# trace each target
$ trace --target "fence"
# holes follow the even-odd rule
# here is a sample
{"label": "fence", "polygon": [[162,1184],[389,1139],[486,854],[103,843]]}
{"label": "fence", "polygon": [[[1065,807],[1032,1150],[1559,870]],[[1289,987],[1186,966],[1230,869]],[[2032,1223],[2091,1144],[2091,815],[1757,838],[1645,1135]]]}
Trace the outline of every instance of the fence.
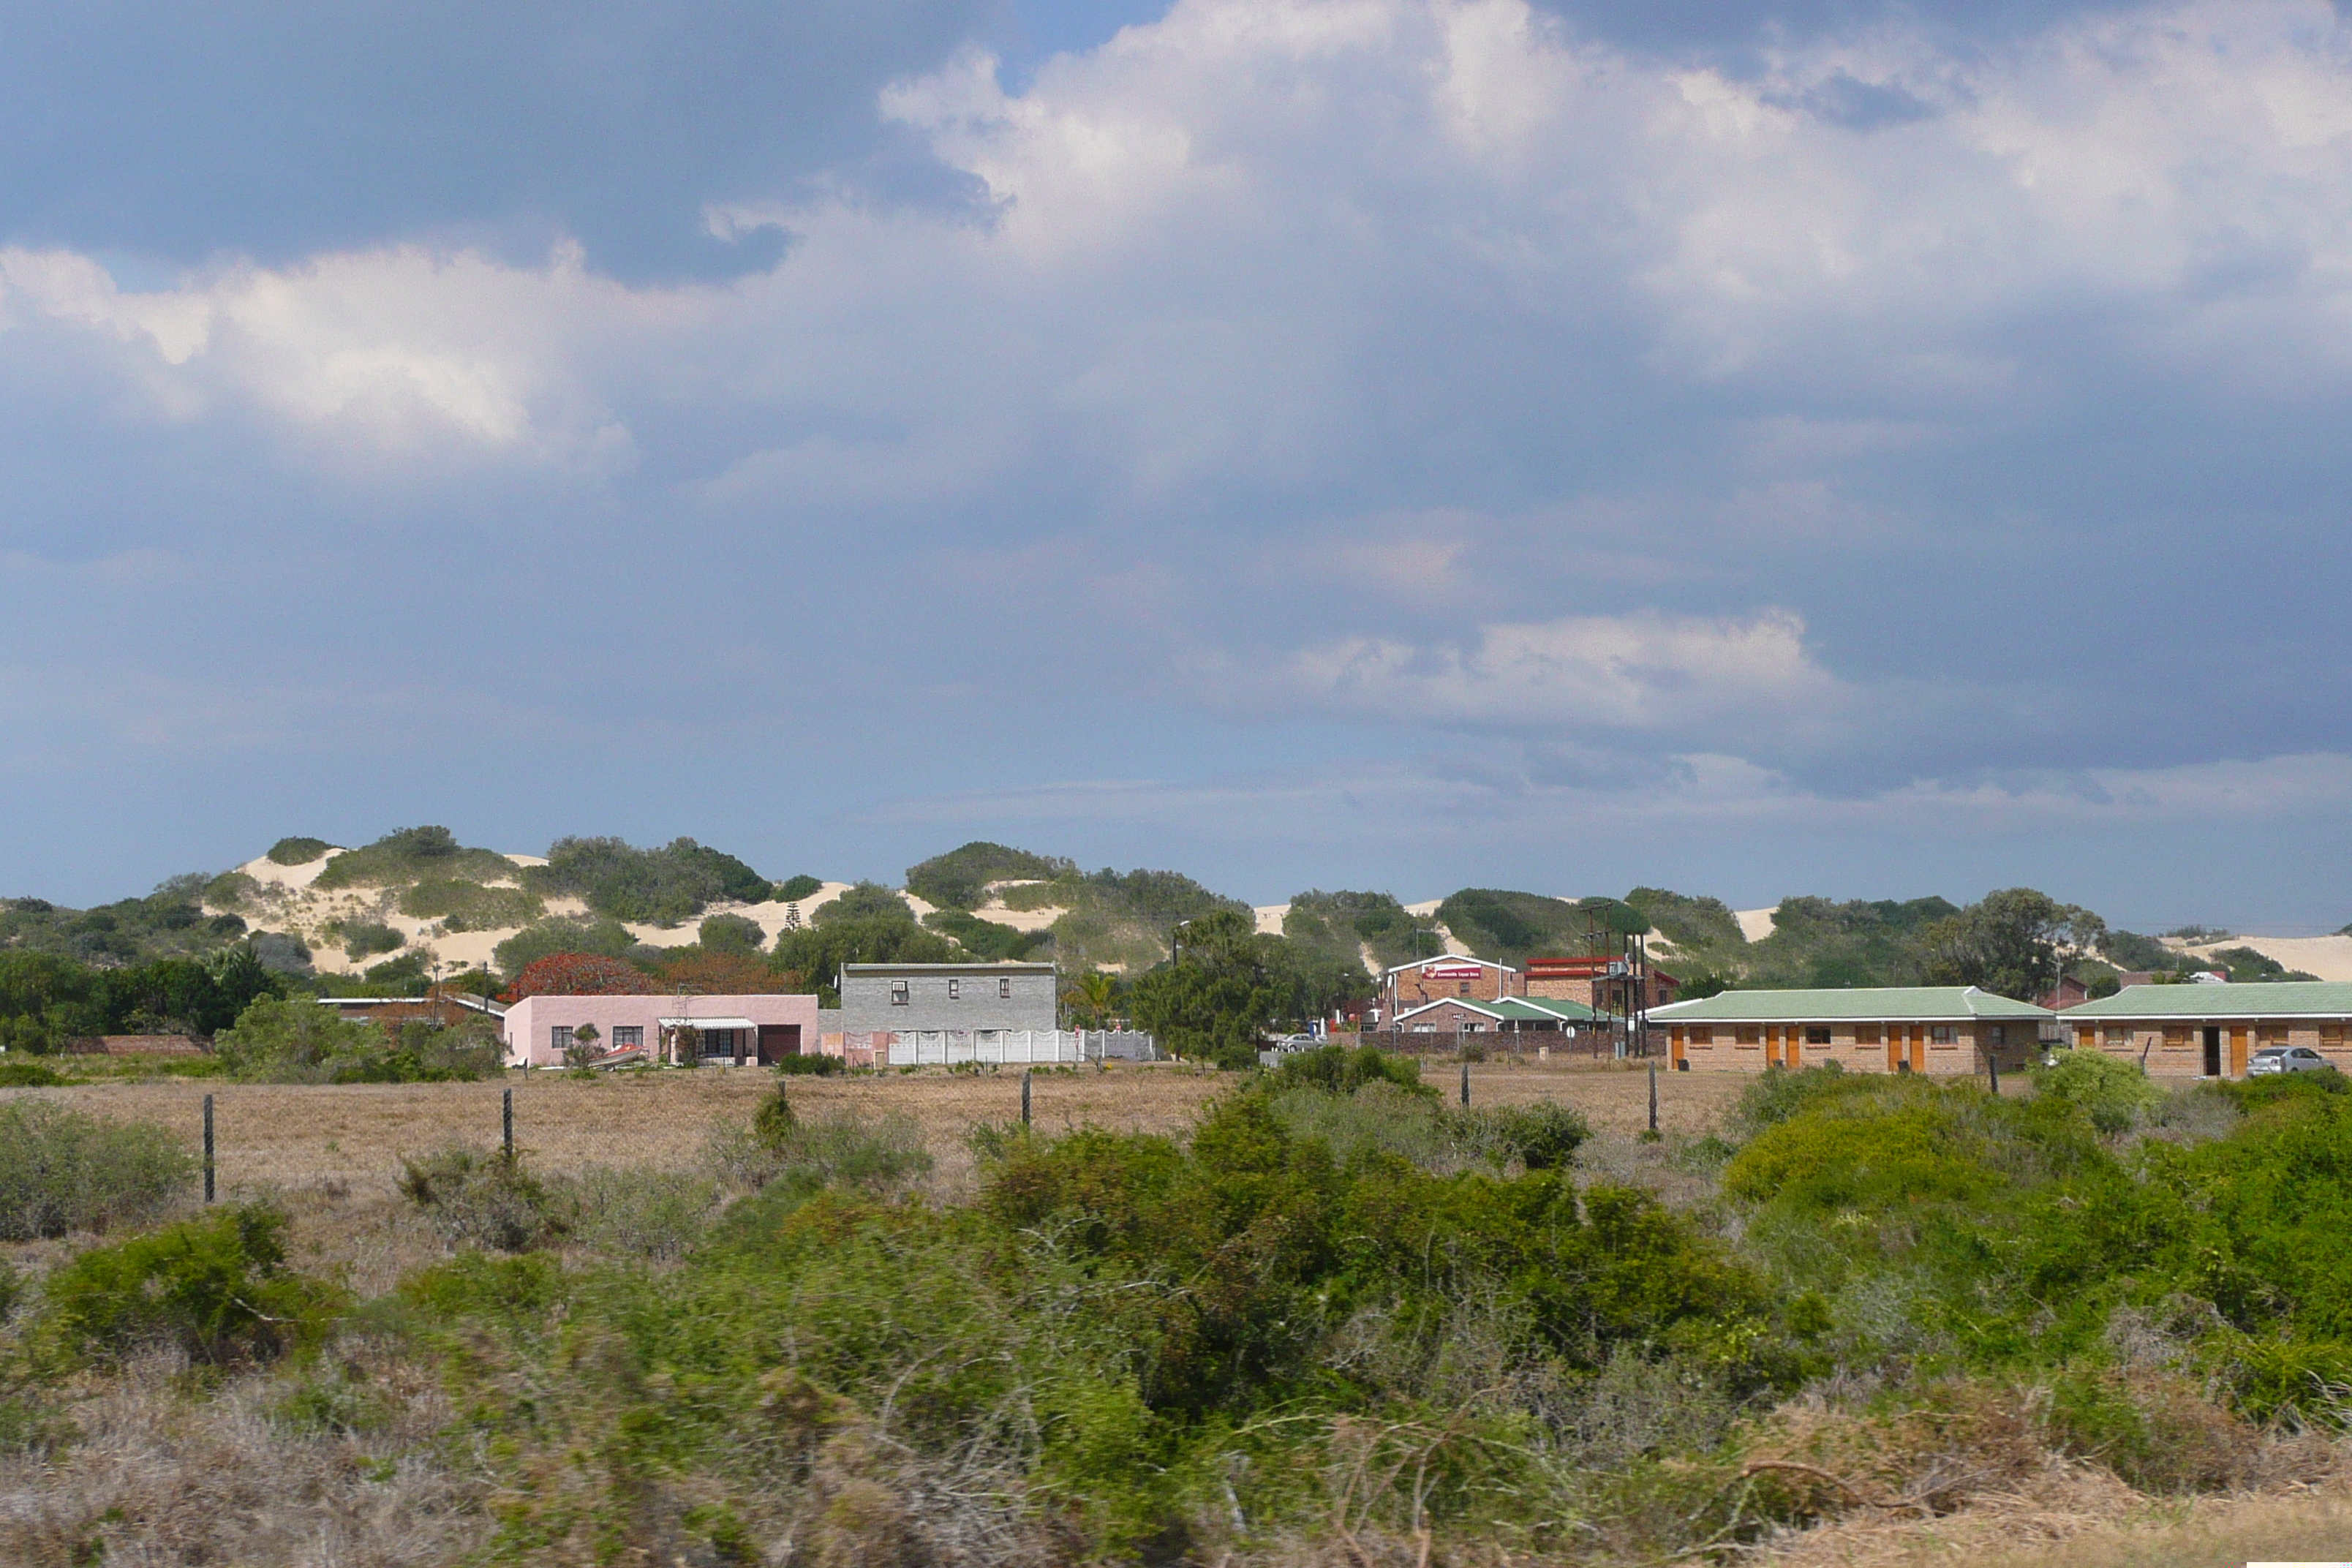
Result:
{"label": "fence", "polygon": [[1606,1060],[1623,1056],[1636,1058],[1666,1056],[1664,1030],[1654,1028],[1644,1034],[1606,1025],[1565,1029],[1430,1031],[1366,1029],[1360,1036],[1334,1035],[1331,1042],[1346,1046],[1370,1045],[1385,1051],[1422,1058],[1465,1055],[1492,1059],[1549,1060]]}
{"label": "fence", "polygon": [[890,1031],[828,1033],[819,1038],[823,1054],[839,1057],[850,1067],[1072,1065],[1110,1061],[1152,1062],[1164,1059],[1150,1035],[1126,1031],[1089,1031],[971,1030],[966,1031]]}

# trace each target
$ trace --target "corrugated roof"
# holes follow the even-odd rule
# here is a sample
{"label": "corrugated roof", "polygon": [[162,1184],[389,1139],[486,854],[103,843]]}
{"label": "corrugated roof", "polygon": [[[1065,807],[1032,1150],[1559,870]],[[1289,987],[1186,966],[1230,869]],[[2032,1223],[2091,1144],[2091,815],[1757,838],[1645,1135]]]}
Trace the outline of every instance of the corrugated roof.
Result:
{"label": "corrugated roof", "polygon": [[2241,984],[2139,984],[2125,987],[2112,996],[2084,1002],[2065,1010],[2060,1016],[2067,1021],[2111,1018],[2139,1019],[2201,1019],[2303,1016],[2352,1016],[2352,984],[2335,982],[2260,982]]}
{"label": "corrugated roof", "polygon": [[1653,1024],[1696,1022],[1774,1023],[1832,1020],[1951,1022],[1988,1019],[2041,1020],[2056,1016],[2044,1009],[1968,986],[1727,991],[1715,996],[1665,1005],[1649,1010]]}
{"label": "corrugated roof", "polygon": [[1529,996],[1510,998],[1515,1004],[1542,1012],[1565,1021],[1580,1023],[1594,1020],[1603,1016],[1587,1005],[1569,999]]}

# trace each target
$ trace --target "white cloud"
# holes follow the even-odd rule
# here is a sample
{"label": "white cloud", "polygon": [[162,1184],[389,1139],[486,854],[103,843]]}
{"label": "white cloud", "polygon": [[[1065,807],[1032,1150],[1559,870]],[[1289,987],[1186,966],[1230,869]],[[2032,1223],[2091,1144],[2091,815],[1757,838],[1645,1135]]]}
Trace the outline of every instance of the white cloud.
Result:
{"label": "white cloud", "polygon": [[1576,616],[1538,623],[1488,625],[1469,640],[1412,644],[1391,638],[1360,637],[1301,652],[1276,684],[1312,703],[1429,725],[1475,724],[1547,731],[1596,728],[1654,731],[1710,724],[1813,723],[1845,700],[1841,685],[1814,663],[1804,647],[1804,623],[1792,613],[1774,609],[1742,620],[1645,613],[1622,616]]}

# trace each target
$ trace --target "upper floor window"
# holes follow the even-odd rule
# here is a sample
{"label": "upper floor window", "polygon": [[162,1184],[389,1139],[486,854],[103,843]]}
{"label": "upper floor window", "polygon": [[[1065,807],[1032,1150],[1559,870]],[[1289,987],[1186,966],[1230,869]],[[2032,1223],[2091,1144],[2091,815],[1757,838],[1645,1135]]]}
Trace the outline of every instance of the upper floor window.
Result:
{"label": "upper floor window", "polygon": [[909,1004],[909,986],[908,981],[900,980],[890,983],[890,1005],[906,1005]]}
{"label": "upper floor window", "polygon": [[998,995],[1000,999],[1010,999],[1012,994],[1012,984],[1010,977],[1000,977],[998,984]]}
{"label": "upper floor window", "polygon": [[950,978],[948,983],[948,995],[950,1000],[958,1000],[961,996],[961,980],[956,978]]}
{"label": "upper floor window", "polygon": [[1458,987],[1458,994],[1465,997],[1471,995],[1472,986],[1471,982],[1465,980],[1459,983]]}

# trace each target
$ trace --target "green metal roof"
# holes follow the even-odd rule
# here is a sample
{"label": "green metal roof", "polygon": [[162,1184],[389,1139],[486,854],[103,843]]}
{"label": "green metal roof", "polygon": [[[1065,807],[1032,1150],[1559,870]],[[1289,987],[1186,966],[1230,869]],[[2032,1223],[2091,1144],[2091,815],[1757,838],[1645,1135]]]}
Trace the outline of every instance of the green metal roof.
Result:
{"label": "green metal roof", "polygon": [[1596,1020],[1609,1016],[1585,1004],[1569,999],[1529,996],[1510,998],[1515,1005],[1539,1012],[1562,1020],[1579,1023]]}
{"label": "green metal roof", "polygon": [[2147,984],[2126,986],[2114,995],[2076,1005],[2060,1015],[2064,1020],[2129,1019],[2210,1019],[2301,1016],[2352,1016],[2352,984],[2334,982],[2262,982],[2256,983]]}
{"label": "green metal roof", "polygon": [[1649,1010],[1652,1023],[1785,1023],[1835,1020],[1885,1022],[1960,1022],[1979,1019],[2042,1020],[2056,1016],[2042,1008],[1968,986],[1727,991],[1711,997],[1675,1003]]}

